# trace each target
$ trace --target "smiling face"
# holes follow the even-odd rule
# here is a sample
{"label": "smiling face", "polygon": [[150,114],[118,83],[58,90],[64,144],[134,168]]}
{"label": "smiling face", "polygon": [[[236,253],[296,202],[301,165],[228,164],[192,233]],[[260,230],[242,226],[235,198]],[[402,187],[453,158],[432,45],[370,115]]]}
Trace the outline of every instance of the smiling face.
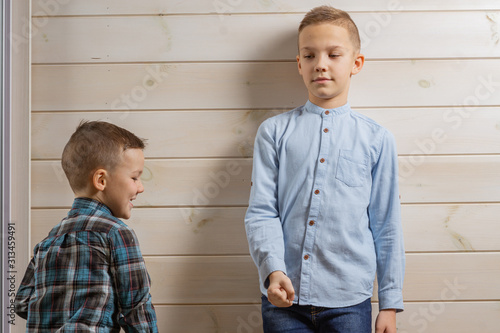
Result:
{"label": "smiling face", "polygon": [[142,149],[126,149],[122,155],[122,161],[110,172],[106,171],[105,178],[105,185],[99,196],[99,200],[109,208],[115,217],[126,219],[130,218],[133,205],[131,201],[136,199],[138,194],[143,192],[144,188],[140,179],[144,165],[144,157]]}
{"label": "smiling face", "polygon": [[299,54],[297,58],[299,72],[303,79],[309,93],[309,100],[313,103],[323,108],[329,109],[339,107],[347,103],[348,92],[350,84],[351,76],[358,73],[364,65],[364,58],[354,46],[351,40],[348,32],[345,28],[329,23],[321,23],[307,26],[299,33]]}

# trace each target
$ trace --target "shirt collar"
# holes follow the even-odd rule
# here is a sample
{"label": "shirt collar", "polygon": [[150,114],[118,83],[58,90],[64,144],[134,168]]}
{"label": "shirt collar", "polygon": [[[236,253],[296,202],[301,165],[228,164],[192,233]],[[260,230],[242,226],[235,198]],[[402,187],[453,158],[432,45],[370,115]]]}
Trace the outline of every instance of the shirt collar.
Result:
{"label": "shirt collar", "polygon": [[351,109],[349,103],[347,103],[344,105],[337,108],[332,109],[325,109],[313,104],[309,99],[305,105],[305,110],[309,112],[315,113],[320,115],[325,113],[324,112],[327,110],[333,115],[338,115],[349,112]]}
{"label": "shirt collar", "polygon": [[84,197],[79,197],[74,200],[72,207],[72,210],[77,209],[83,209],[98,210],[106,213],[110,215],[112,215],[112,213],[110,209],[105,205],[96,200],[90,198]]}

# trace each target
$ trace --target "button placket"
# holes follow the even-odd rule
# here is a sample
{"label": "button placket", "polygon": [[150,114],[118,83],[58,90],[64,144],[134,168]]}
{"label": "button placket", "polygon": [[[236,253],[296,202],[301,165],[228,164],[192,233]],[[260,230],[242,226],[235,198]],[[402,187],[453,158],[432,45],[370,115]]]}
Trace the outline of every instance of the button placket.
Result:
{"label": "button placket", "polygon": [[300,293],[299,297],[305,301],[309,300],[311,280],[313,275],[310,270],[312,263],[312,259],[316,232],[322,197],[322,186],[325,180],[327,163],[325,163],[327,158],[331,140],[329,135],[323,135],[330,131],[333,120],[330,111],[326,110],[321,115],[321,122],[319,130],[323,132],[320,138],[319,157],[317,161],[319,164],[314,176],[313,187],[312,191],[313,191],[306,228],[306,233],[302,253],[303,260],[301,274]]}

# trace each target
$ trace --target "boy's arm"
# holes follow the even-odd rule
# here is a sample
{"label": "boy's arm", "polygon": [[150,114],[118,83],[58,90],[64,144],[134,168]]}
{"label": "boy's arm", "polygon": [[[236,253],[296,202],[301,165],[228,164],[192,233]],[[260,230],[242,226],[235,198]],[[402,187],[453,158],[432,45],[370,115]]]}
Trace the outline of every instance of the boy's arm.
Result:
{"label": "boy's arm", "polygon": [[379,310],[394,309],[399,312],[403,310],[403,301],[402,292],[405,262],[398,183],[398,165],[395,141],[391,133],[386,131],[382,139],[379,157],[372,170],[372,190],[370,202],[368,209],[370,225],[373,235],[377,260],[377,271],[379,306]]}
{"label": "boy's arm", "polygon": [[127,228],[120,228],[111,239],[111,254],[112,258],[111,267],[111,273],[113,276],[114,286],[119,302],[121,315],[119,321],[120,326],[127,332],[158,332],[156,314],[152,302],[150,292],[151,282],[139,246],[137,239],[133,231]]}
{"label": "boy's arm", "polygon": [[252,182],[249,204],[245,219],[245,227],[251,255],[258,268],[260,278],[266,290],[269,286],[269,276],[272,272],[281,271],[286,274],[286,268],[284,260],[284,243],[282,227],[279,214],[278,201],[278,178],[279,162],[274,140],[273,129],[269,121],[265,121],[259,128],[255,141],[253,159]]}
{"label": "boy's arm", "polygon": [[17,292],[15,299],[15,311],[17,315],[26,320],[28,315],[29,302],[34,291],[34,258],[32,258],[28,266],[22,281]]}

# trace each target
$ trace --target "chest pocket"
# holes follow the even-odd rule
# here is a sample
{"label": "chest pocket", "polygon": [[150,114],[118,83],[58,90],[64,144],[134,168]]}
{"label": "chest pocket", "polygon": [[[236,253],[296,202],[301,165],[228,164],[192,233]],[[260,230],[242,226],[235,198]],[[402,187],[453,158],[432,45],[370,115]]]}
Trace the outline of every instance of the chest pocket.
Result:
{"label": "chest pocket", "polygon": [[368,155],[361,153],[356,153],[350,150],[340,150],[336,174],[336,179],[337,179],[345,184],[350,187],[358,187],[362,186],[366,183],[368,164]]}

